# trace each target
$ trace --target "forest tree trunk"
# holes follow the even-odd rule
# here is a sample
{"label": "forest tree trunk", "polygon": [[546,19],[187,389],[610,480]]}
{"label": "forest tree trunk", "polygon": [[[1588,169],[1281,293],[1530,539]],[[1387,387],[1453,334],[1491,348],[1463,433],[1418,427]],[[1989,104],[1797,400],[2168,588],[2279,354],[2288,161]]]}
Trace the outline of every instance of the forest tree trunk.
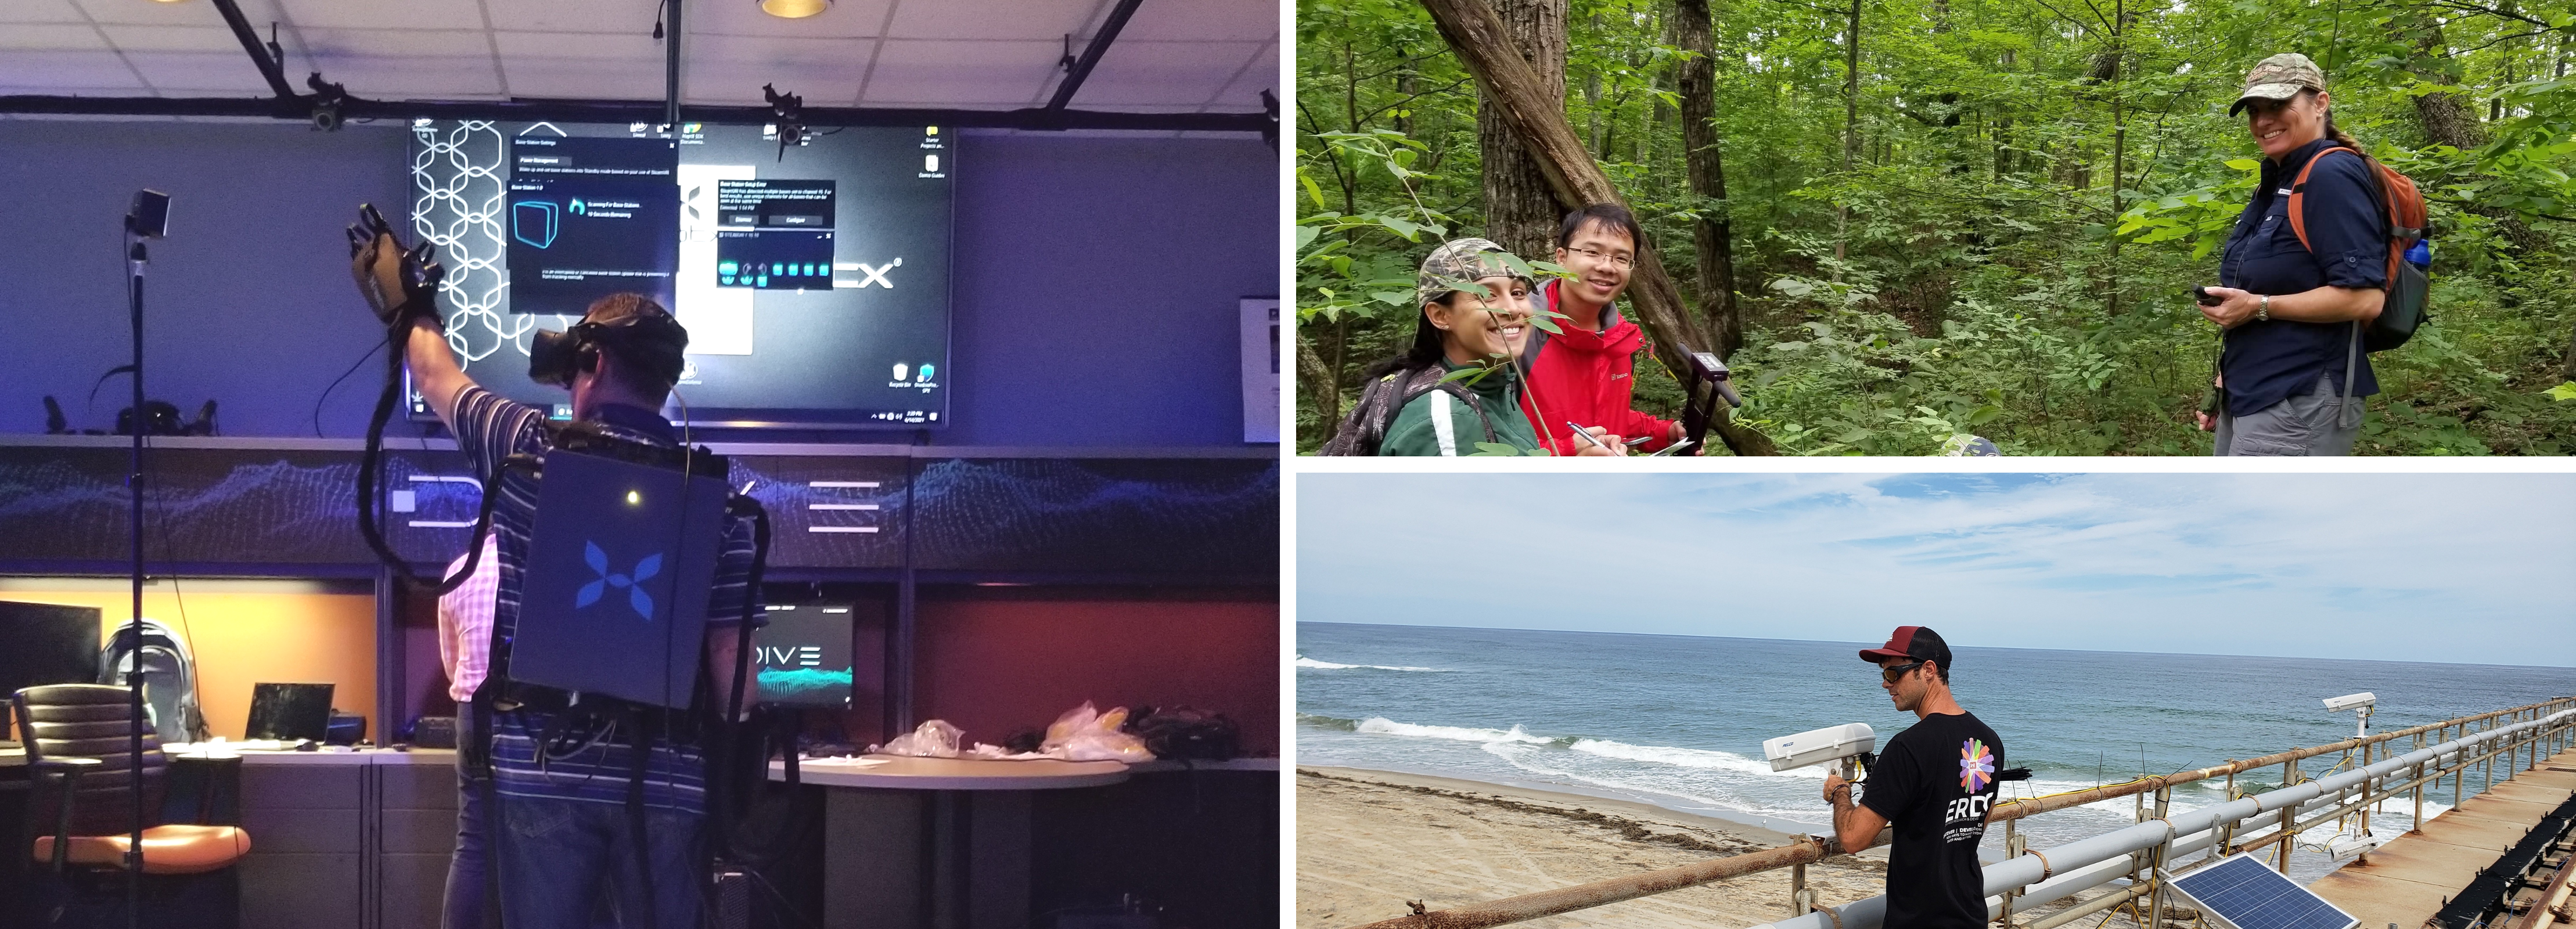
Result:
{"label": "forest tree trunk", "polygon": [[[1861,19],[1861,0],[1851,0],[1845,37],[1846,67],[1845,101],[1846,105],[1842,169],[1846,176],[1851,171],[1858,143],[1857,130],[1858,66]],[[1841,276],[1840,263],[1848,259],[1848,206],[1838,206],[1835,253],[1838,265],[1831,278],[1839,282]]]}
{"label": "forest tree trunk", "polygon": [[1706,0],[1677,0],[1678,45],[1694,56],[1680,65],[1679,88],[1688,183],[1695,196],[1717,202],[1693,226],[1700,303],[1716,353],[1722,358],[1731,356],[1743,344],[1743,330],[1734,277],[1731,219],[1726,215],[1726,192],[1721,153],[1714,124],[1714,73],[1712,25]]}
{"label": "forest tree trunk", "polygon": [[1307,334],[1318,327],[1310,325],[1297,326],[1296,359],[1298,378],[1309,394],[1309,408],[1318,412],[1319,430],[1324,436],[1324,441],[1329,442],[1337,429],[1341,418],[1338,380],[1316,351]]}
{"label": "forest tree trunk", "polygon": [[[1420,0],[1459,62],[1474,76],[1493,111],[1505,119],[1528,143],[1558,200],[1569,203],[1626,202],[1588,152],[1566,118],[1561,80],[1550,94],[1546,77],[1533,71],[1521,56],[1495,52],[1508,47],[1506,26],[1484,0]],[[1650,244],[1639,243],[1636,269],[1629,292],[1638,320],[1654,340],[1656,359],[1683,384],[1691,383],[1688,353],[1714,349],[1690,315],[1678,291]],[[1777,455],[1776,446],[1766,435],[1732,420],[1729,408],[1719,401],[1709,427],[1738,455]]]}
{"label": "forest tree trunk", "polygon": [[[1556,230],[1562,212],[1531,146],[1502,118],[1489,89],[1481,89],[1477,118],[1478,142],[1483,161],[1483,185],[1486,210],[1486,237],[1517,255],[1534,260],[1546,260],[1552,253]],[[1510,47],[1516,49],[1541,81],[1537,91],[1561,102],[1564,98],[1567,45],[1567,0],[1479,0],[1490,3],[1510,36]]]}

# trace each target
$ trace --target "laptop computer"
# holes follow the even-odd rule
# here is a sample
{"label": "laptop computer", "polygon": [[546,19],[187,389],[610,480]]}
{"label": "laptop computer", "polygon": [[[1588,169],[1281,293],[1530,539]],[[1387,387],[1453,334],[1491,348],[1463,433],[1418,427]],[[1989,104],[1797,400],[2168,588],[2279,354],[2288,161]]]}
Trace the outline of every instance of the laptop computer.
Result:
{"label": "laptop computer", "polygon": [[327,735],[335,685],[328,683],[255,683],[245,734],[248,739],[305,740],[323,742]]}
{"label": "laptop computer", "polygon": [[511,646],[509,676],[514,681],[663,707],[687,707],[702,657],[704,628],[729,493],[720,457],[702,456],[718,464],[684,477],[673,451],[670,466],[557,447],[546,455],[531,538],[517,630]]}

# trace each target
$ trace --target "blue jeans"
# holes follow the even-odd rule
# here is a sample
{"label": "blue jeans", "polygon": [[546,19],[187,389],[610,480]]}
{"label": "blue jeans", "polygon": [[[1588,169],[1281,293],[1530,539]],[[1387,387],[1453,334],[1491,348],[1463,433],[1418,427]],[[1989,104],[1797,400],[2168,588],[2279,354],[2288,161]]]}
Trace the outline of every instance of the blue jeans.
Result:
{"label": "blue jeans", "polygon": [[[595,911],[608,914],[607,924],[625,929],[692,929],[700,924],[703,874],[698,873],[702,815],[647,807],[642,842],[636,842],[626,806],[581,800],[500,796],[487,833],[498,856],[491,862],[500,874],[501,902],[509,929],[592,929]],[[639,843],[647,862],[637,861]],[[638,870],[649,865],[649,879]]]}
{"label": "blue jeans", "polygon": [[481,807],[481,782],[470,775],[463,747],[472,745],[471,706],[457,707],[457,769],[459,826],[445,887],[443,929],[481,929],[485,924],[485,904],[489,894],[485,864],[487,859]]}

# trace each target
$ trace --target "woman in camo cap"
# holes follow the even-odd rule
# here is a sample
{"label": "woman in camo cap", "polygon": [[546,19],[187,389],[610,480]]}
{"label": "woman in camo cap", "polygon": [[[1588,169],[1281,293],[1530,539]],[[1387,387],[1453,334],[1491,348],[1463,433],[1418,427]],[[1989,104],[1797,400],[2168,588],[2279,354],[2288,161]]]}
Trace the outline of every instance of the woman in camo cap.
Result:
{"label": "woman in camo cap", "polygon": [[[1540,443],[1519,402],[1522,383],[1513,356],[1522,348],[1531,316],[1532,279],[1500,258],[1509,253],[1487,239],[1471,238],[1447,241],[1424,261],[1417,277],[1417,330],[1411,346],[1402,354],[1370,368],[1365,377],[1374,392],[1395,392],[1383,401],[1401,404],[1374,447],[1377,455],[1460,456],[1493,451],[1490,446],[1505,446],[1523,454],[1540,450]],[[1374,425],[1360,421],[1385,406],[1363,400],[1340,430],[1354,438]],[[1443,381],[1448,374],[1472,368],[1484,369],[1479,374]]]}
{"label": "woman in camo cap", "polygon": [[[2353,138],[2335,127],[2323,72],[2306,56],[2289,53],[2268,57],[2251,69],[2229,114],[2243,113],[2247,130],[2264,157],[2258,187],[2221,251],[2218,286],[2207,286],[2200,312],[2223,333],[2217,389],[2199,421],[2215,434],[2216,455],[2349,455],[2362,422],[2362,400],[2378,388],[2361,343],[2361,330],[2382,311],[2389,239],[2378,181]],[[2295,226],[2289,214],[2294,186],[2304,195]]]}

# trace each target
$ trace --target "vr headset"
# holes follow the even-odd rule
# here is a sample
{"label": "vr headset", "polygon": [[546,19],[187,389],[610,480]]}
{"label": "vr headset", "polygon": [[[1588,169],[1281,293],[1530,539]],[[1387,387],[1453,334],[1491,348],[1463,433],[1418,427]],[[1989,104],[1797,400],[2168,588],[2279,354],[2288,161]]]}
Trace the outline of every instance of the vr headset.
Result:
{"label": "vr headset", "polygon": [[656,307],[610,322],[583,321],[562,332],[540,330],[535,333],[529,352],[529,378],[535,382],[569,388],[578,372],[596,370],[601,347],[613,348],[624,358],[647,365],[666,384],[676,384],[685,368],[683,352],[688,341],[686,330],[665,312]]}

